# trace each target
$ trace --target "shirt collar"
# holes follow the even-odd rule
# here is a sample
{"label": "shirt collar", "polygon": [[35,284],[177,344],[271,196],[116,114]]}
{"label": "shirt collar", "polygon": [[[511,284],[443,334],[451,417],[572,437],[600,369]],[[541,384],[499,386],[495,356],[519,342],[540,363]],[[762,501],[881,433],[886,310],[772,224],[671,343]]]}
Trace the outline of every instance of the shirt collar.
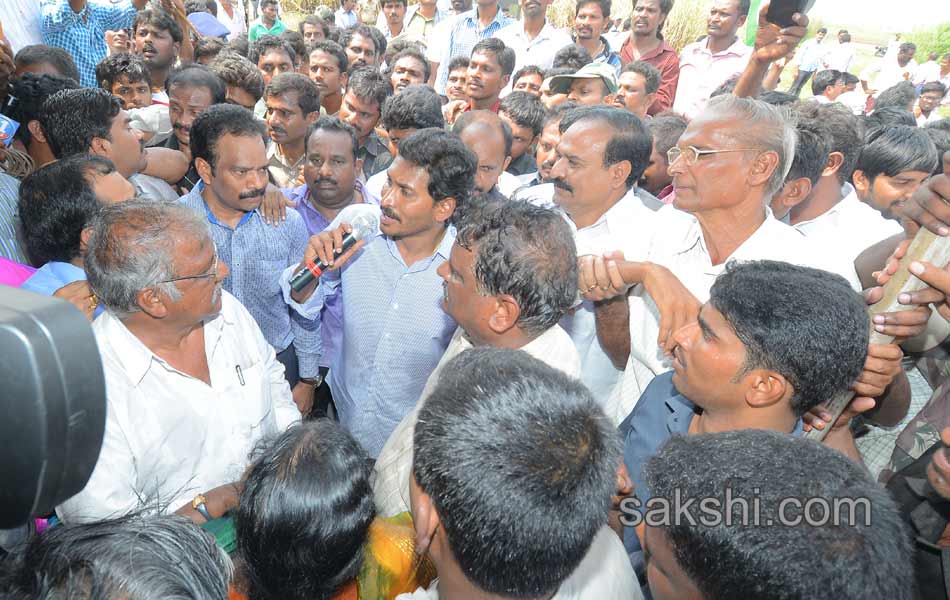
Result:
{"label": "shirt collar", "polygon": [[[478,9],[476,7],[463,14],[463,19],[479,28],[480,24],[478,18]],[[483,29],[487,29],[496,23],[501,24],[507,19],[501,9],[500,4],[492,22]]]}
{"label": "shirt collar", "polygon": [[[660,40],[660,45],[648,52],[640,56],[639,60],[646,61],[661,55],[666,52],[670,52],[675,53],[675,50],[663,39]],[[632,36],[628,36],[621,48],[621,51],[628,50],[631,54],[633,43]]]}
{"label": "shirt collar", "polygon": [[735,42],[723,51],[713,53],[709,50],[708,43],[708,39],[700,45],[703,51],[715,57],[731,55],[736,55],[738,56],[744,54],[748,49],[741,37],[737,36]]}
{"label": "shirt collar", "polygon": [[[230,229],[230,226],[219,221],[213,213],[201,193],[205,186],[203,180],[200,180],[186,197],[190,197],[193,203],[199,202],[204,209],[209,222],[214,225]],[[250,220],[257,211],[253,210],[245,213],[234,228],[234,231]]]}

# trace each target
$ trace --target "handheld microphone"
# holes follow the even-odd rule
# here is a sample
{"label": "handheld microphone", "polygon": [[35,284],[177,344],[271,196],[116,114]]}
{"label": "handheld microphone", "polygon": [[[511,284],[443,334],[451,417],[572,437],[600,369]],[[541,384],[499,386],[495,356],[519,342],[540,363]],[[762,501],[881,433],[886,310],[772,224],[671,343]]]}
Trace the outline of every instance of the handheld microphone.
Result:
{"label": "handheld microphone", "polygon": [[[344,253],[360,240],[367,238],[374,234],[379,229],[379,217],[372,211],[363,211],[351,221],[352,231],[344,236],[342,240],[342,248],[337,254]],[[291,288],[296,292],[300,292],[312,282],[321,276],[328,266],[322,262],[323,261],[309,261],[293,275],[290,281]]]}

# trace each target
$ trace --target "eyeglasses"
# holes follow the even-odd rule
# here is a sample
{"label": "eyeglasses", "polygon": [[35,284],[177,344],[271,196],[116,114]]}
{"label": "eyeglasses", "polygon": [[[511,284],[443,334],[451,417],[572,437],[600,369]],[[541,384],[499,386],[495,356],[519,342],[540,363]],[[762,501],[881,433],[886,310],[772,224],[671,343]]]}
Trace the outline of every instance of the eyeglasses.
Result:
{"label": "eyeglasses", "polygon": [[158,283],[168,283],[187,280],[200,279],[217,279],[218,267],[218,253],[216,247],[215,249],[210,270],[207,273],[196,275],[177,277],[157,282]]}
{"label": "eyeglasses", "polygon": [[720,153],[758,151],[754,149],[733,149],[711,150],[702,150],[692,146],[688,146],[684,149],[674,146],[668,150],[667,154],[668,164],[671,165],[682,156],[687,166],[692,166],[696,164],[701,157]]}

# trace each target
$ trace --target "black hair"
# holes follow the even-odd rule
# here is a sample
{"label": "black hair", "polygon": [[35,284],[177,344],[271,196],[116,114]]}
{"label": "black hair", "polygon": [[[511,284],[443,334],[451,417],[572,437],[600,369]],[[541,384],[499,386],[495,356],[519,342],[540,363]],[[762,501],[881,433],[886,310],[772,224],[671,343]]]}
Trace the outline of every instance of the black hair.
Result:
{"label": "black hair", "polygon": [[567,113],[560,121],[559,128],[562,135],[573,125],[582,121],[595,121],[606,125],[612,129],[613,133],[605,148],[603,162],[604,167],[608,167],[619,162],[626,161],[630,163],[631,170],[626,181],[628,189],[633,187],[649,165],[653,145],[652,136],[640,118],[628,111],[613,107],[599,106],[581,106]]}
{"label": "black hair", "polygon": [[515,72],[511,80],[513,86],[521,78],[530,75],[536,75],[543,80],[544,78],[544,71],[538,65],[526,65]]}
{"label": "black hair", "polygon": [[[552,69],[570,69],[570,73],[576,72],[584,66],[593,62],[593,59],[588,51],[581,45],[575,43],[563,47],[556,52],[552,64]],[[549,70],[545,72],[545,78],[549,78],[555,75]]]}
{"label": "black hair", "polygon": [[429,178],[427,192],[436,202],[452,197],[456,202],[456,211],[463,210],[474,189],[474,178],[477,167],[477,159],[473,152],[465,146],[457,136],[436,128],[429,128],[415,131],[400,142],[399,149],[400,158],[426,170]]}
{"label": "black hair", "polygon": [[820,122],[809,119],[800,118],[796,126],[797,139],[794,157],[786,181],[787,182],[807,177],[813,186],[817,184],[828,162],[828,158],[831,151],[831,136]]}
{"label": "black hair", "polygon": [[827,69],[816,72],[812,80],[812,92],[814,96],[823,95],[827,87],[833,87],[838,81],[842,79],[842,75],[841,71],[831,69]]}
{"label": "black hair", "polygon": [[938,175],[943,173],[942,157],[948,152],[950,152],[950,131],[934,127],[927,127],[921,128],[930,138],[937,150],[937,158],[936,165],[931,175]]}
{"label": "black hair", "polygon": [[617,432],[585,385],[522,351],[482,347],[467,350],[444,365],[434,390],[421,407],[414,433],[413,475],[420,489],[431,498],[453,556],[468,580],[486,593],[515,598],[549,597],[582,561],[598,531],[604,526],[615,484],[615,473],[620,457]]}
{"label": "black hair", "polygon": [[[778,372],[789,381],[795,391],[790,401],[792,410],[799,416],[850,387],[862,371],[867,354],[869,319],[863,297],[852,289],[843,277],[826,271],[779,262],[762,260],[742,263],[730,262],[711,288],[709,302],[731,326],[745,348],[746,359],[742,374],[755,369],[768,369]],[[828,361],[821,358],[834,355],[836,360]]]}
{"label": "black hair", "polygon": [[265,133],[265,126],[247,109],[236,105],[226,104],[217,104],[209,107],[203,111],[195,118],[190,131],[190,144],[193,159],[204,159],[211,167],[212,173],[216,166],[217,156],[217,145],[222,136],[229,135],[244,137],[259,137],[264,141]]}
{"label": "black hair", "polygon": [[349,74],[346,91],[351,92],[360,99],[375,101],[381,109],[387,98],[393,94],[393,89],[390,80],[382,75],[377,68],[369,66],[353,69]]}
{"label": "black hair", "polygon": [[500,128],[504,144],[504,157],[511,156],[511,149],[513,142],[513,133],[509,124],[490,111],[480,110],[464,112],[453,124],[452,131],[455,135],[460,136],[468,127],[478,123],[485,123]]}
{"label": "black hair", "polygon": [[950,133],[950,118],[944,118],[936,121],[933,121],[924,126],[924,129],[932,129],[930,128],[941,130]]}
{"label": "black hair", "polygon": [[370,528],[375,512],[367,455],[353,437],[334,421],[323,419],[295,424],[274,438],[262,441],[256,449],[254,459],[246,474],[235,519],[236,541],[248,584],[248,600],[276,598],[291,600],[328,600],[342,585],[355,578],[362,564]]}
{"label": "black hair", "polygon": [[160,30],[167,31],[174,42],[181,44],[184,38],[182,29],[179,25],[168,13],[161,9],[145,9],[138,12],[135,17],[133,24],[133,33],[142,25],[150,25]]}
{"label": "black hair", "polygon": [[150,84],[151,80],[146,64],[140,56],[130,53],[118,53],[106,57],[95,67],[95,73],[97,85],[111,93],[112,87],[122,75],[131,83],[143,81]]}
{"label": "black hair", "polygon": [[648,94],[653,94],[657,92],[659,88],[661,80],[661,73],[656,67],[645,61],[634,61],[624,66],[620,74],[628,72],[636,73],[642,76],[645,81],[645,92]]}
{"label": "black hair", "polygon": [[186,15],[201,12],[209,12],[209,8],[207,0],[185,0],[184,5]]}
{"label": "black hair", "polygon": [[379,0],[380,9],[381,8],[382,8],[384,4],[394,2],[402,3],[405,8],[408,5],[407,0]]}
{"label": "black hair", "polygon": [[339,44],[345,49],[356,34],[368,39],[373,40],[376,56],[382,55],[385,51],[385,46],[381,49],[377,39],[373,32],[374,28],[364,24],[358,24],[356,26],[344,29],[340,34]]}
{"label": "black hair", "polygon": [[[647,533],[650,546],[656,533],[665,534],[677,562],[706,600],[741,598],[767,598],[777,600],[816,598],[859,599],[872,589],[877,597],[898,600],[915,598],[912,541],[897,506],[888,492],[869,477],[866,470],[839,452],[814,441],[766,430],[747,429],[700,435],[673,436],[644,466],[646,482],[657,499],[683,508],[683,514]],[[718,506],[714,520],[700,506]]]}
{"label": "black hair", "polygon": [[861,170],[872,183],[877,176],[882,175],[893,177],[903,172],[914,171],[933,172],[938,161],[936,147],[926,132],[915,126],[898,125],[877,129],[871,132],[857,162],[856,170]]}
{"label": "black hair", "polygon": [[277,0],[260,0],[259,7],[262,8],[265,6],[275,6],[279,7],[279,1]]}
{"label": "black hair", "polygon": [[899,47],[899,52],[903,53],[905,52],[912,51],[916,52],[917,48],[916,44],[911,42],[903,42]]}
{"label": "black hair", "polygon": [[381,116],[381,124],[387,131],[392,130],[422,129],[431,128],[443,128],[445,124],[441,109],[442,105],[440,97],[430,88],[423,84],[414,84],[407,87],[400,93],[389,97],[383,106]]}
{"label": "black hair", "polygon": [[683,115],[669,111],[657,115],[651,119],[647,120],[645,124],[647,128],[651,133],[653,137],[656,150],[660,155],[665,157],[667,153],[672,147],[676,145],[679,139],[688,126],[689,120]]}
{"label": "black hair", "polygon": [[876,110],[872,113],[864,118],[865,129],[868,135],[880,129],[896,126],[904,126],[917,127],[916,119],[911,111],[904,107],[891,106],[887,106]]}
{"label": "black hair", "polygon": [[388,66],[388,70],[387,75],[391,75],[396,63],[401,59],[405,57],[410,57],[418,61],[423,67],[423,71],[424,81],[428,81],[431,74],[431,65],[422,52],[417,48],[413,46],[409,46],[404,48],[396,53],[392,58],[392,60],[387,62]]}
{"label": "black hair", "polygon": [[503,99],[499,108],[499,113],[506,113],[518,126],[531,129],[533,136],[537,137],[541,133],[545,119],[547,115],[547,110],[541,100],[533,94],[521,91],[514,91]]}
{"label": "black hair", "polygon": [[110,131],[113,121],[121,112],[121,101],[109,92],[99,88],[65,89],[55,93],[44,102],[38,117],[51,151],[59,159],[78,154],[88,153],[94,138],[111,139]]}
{"label": "black hair", "polygon": [[273,77],[270,84],[265,90],[266,97],[274,97],[281,96],[289,92],[296,92],[298,105],[305,117],[314,112],[320,110],[321,103],[320,92],[315,83],[305,76],[298,73],[291,72],[279,74]]}
{"label": "black hair", "polygon": [[882,91],[875,100],[873,109],[877,110],[888,107],[901,108],[905,110],[911,110],[913,104],[917,97],[917,92],[914,84],[909,81],[903,81],[895,85]]}
{"label": "black hair", "polygon": [[556,325],[572,306],[576,297],[577,277],[577,255],[572,233],[565,220],[555,211],[522,202],[505,202],[495,209],[468,220],[460,227],[456,240],[459,245],[476,253],[473,268],[479,294],[491,296],[508,295],[514,298],[520,309],[517,325],[528,335],[537,336]]}
{"label": "black hair", "polygon": [[88,172],[93,171],[98,175],[106,175],[116,170],[109,159],[85,154],[80,154],[50,163],[36,170],[25,178],[20,186],[17,210],[26,252],[33,264],[38,267],[53,261],[68,262],[80,255],[81,233],[99,211],[101,204],[93,190]]}
{"label": "black hair", "polygon": [[234,36],[228,43],[228,48],[238,54],[245,58],[247,58],[249,54],[249,47],[250,43],[246,33],[242,33]]}
{"label": "black hair", "polygon": [[226,50],[221,53],[208,65],[209,69],[219,77],[226,86],[234,86],[250,94],[256,101],[262,99],[264,88],[264,83],[262,74],[255,64],[250,62],[247,58],[233,51]]}
{"label": "black hair", "polygon": [[737,73],[731,76],[712,92],[710,98],[722,95],[732,95],[739,80],[741,74]]}
{"label": "black hair", "polygon": [[305,16],[307,17],[301,20],[298,26],[298,31],[302,36],[304,32],[304,25],[309,25],[317,27],[321,29],[325,39],[329,37],[330,32],[328,23],[314,14]]}
{"label": "black hair", "polygon": [[312,135],[319,131],[325,131],[341,133],[349,137],[351,141],[352,155],[355,163],[358,156],[359,143],[357,132],[354,127],[334,116],[320,116],[310,127],[307,133],[306,138],[308,144]]}
{"label": "black hair", "polygon": [[611,0],[577,0],[575,11],[575,17],[583,7],[589,4],[597,4],[600,6],[604,19],[609,19],[611,12]]}
{"label": "black hair", "polygon": [[507,77],[511,75],[514,70],[516,59],[516,55],[514,50],[506,46],[502,41],[497,38],[487,38],[477,43],[472,49],[471,56],[478,54],[490,54],[499,65],[501,69],[503,76]]}
{"label": "black hair", "polygon": [[216,544],[214,537],[182,516],[132,514],[120,518],[83,524],[66,524],[51,528],[42,535],[33,536],[21,552],[10,556],[12,574],[0,586],[25,598],[125,598],[129,600],[165,600],[171,598],[200,598],[206,600],[227,600],[232,566],[227,556]]}
{"label": "black hair", "polygon": [[349,60],[344,48],[337,43],[331,40],[323,40],[312,45],[309,51],[310,54],[317,51],[323,52],[335,58],[336,59],[338,68],[341,73],[346,73],[349,66]]}
{"label": "black hair", "polygon": [[25,73],[11,81],[7,108],[3,111],[7,116],[21,124],[14,137],[20,139],[25,146],[29,146],[32,140],[32,135],[27,124],[34,120],[39,120],[43,105],[48,97],[62,90],[80,88],[78,80],[57,75]]}
{"label": "black hair", "polygon": [[23,46],[15,55],[14,63],[17,68],[40,64],[47,64],[53,66],[61,76],[70,78],[78,82],[80,81],[80,74],[77,66],[71,55],[65,50],[59,47],[42,44]]}
{"label": "black hair", "polygon": [[470,60],[468,56],[460,55],[461,56],[454,57],[449,63],[447,72],[449,72],[460,69],[467,69],[469,64]]}
{"label": "black hair", "polygon": [[209,58],[212,60],[221,52],[226,48],[226,44],[223,39],[215,37],[205,36],[195,41],[194,46],[194,61],[200,63],[201,59]]}
{"label": "black hair", "polygon": [[926,83],[921,87],[920,91],[920,95],[931,92],[936,92],[940,94],[941,98],[946,95],[947,91],[947,87],[943,83],[939,81],[932,81]]}
{"label": "black hair", "polygon": [[166,91],[170,94],[172,89],[176,87],[193,88],[203,88],[208,89],[212,97],[212,104],[224,103],[226,96],[226,88],[224,82],[208,66],[192,63],[174,70],[169,75],[166,81]]}
{"label": "black hair", "polygon": [[757,99],[768,104],[775,106],[790,106],[799,102],[799,97],[789,93],[777,90],[766,90],[759,94]]}
{"label": "black hair", "polygon": [[258,65],[261,57],[274,50],[284,52],[288,57],[292,64],[297,64],[297,55],[292,45],[285,40],[273,35],[266,34],[259,37],[251,43],[248,51],[248,57],[254,65]]}
{"label": "black hair", "polygon": [[849,32],[845,31],[841,34],[841,42],[846,43],[851,42],[851,36]]}
{"label": "black hair", "polygon": [[842,72],[843,81],[845,85],[854,85],[859,84],[860,80],[857,76],[852,74],[849,72]]}
{"label": "black hair", "polygon": [[285,30],[278,35],[278,38],[287,42],[294,49],[295,55],[295,64],[299,64],[302,59],[308,55],[307,45],[301,33],[290,30]]}
{"label": "black hair", "polygon": [[847,108],[839,103],[821,104],[817,102],[807,102],[796,106],[796,112],[803,118],[808,118],[820,123],[830,136],[831,140],[830,152],[842,154],[842,162],[836,174],[840,184],[849,183],[864,142],[864,129],[862,121]]}

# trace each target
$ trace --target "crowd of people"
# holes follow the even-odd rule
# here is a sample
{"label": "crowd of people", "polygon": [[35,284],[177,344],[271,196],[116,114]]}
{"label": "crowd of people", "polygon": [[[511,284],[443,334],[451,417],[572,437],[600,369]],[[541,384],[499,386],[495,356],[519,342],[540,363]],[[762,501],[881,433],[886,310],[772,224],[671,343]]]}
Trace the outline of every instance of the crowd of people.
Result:
{"label": "crowd of people", "polygon": [[[753,47],[743,41],[750,0],[710,0],[706,36],[677,50],[662,35],[674,0],[634,0],[627,23],[611,16],[611,0],[577,0],[572,29],[558,29],[545,16],[552,0],[519,0],[517,20],[495,0],[380,0],[374,26],[354,0],[304,16],[296,28],[277,0],[40,0],[34,20],[23,11],[0,44],[1,113],[16,126],[0,152],[0,283],[64,300],[58,308],[86,315],[98,345],[107,391],[105,434],[94,470],[82,491],[20,528],[0,532],[0,598],[387,599],[551,598],[583,600],[773,598],[950,598],[950,274],[944,264],[909,263],[923,290],[899,295],[900,312],[871,312],[919,228],[950,236],[950,120],[939,116],[950,100],[950,54],[915,62],[916,46],[898,39],[857,75],[850,33],[810,32],[806,14],[781,28],[759,11]],[[845,393],[854,397],[839,416],[827,404]]]}

